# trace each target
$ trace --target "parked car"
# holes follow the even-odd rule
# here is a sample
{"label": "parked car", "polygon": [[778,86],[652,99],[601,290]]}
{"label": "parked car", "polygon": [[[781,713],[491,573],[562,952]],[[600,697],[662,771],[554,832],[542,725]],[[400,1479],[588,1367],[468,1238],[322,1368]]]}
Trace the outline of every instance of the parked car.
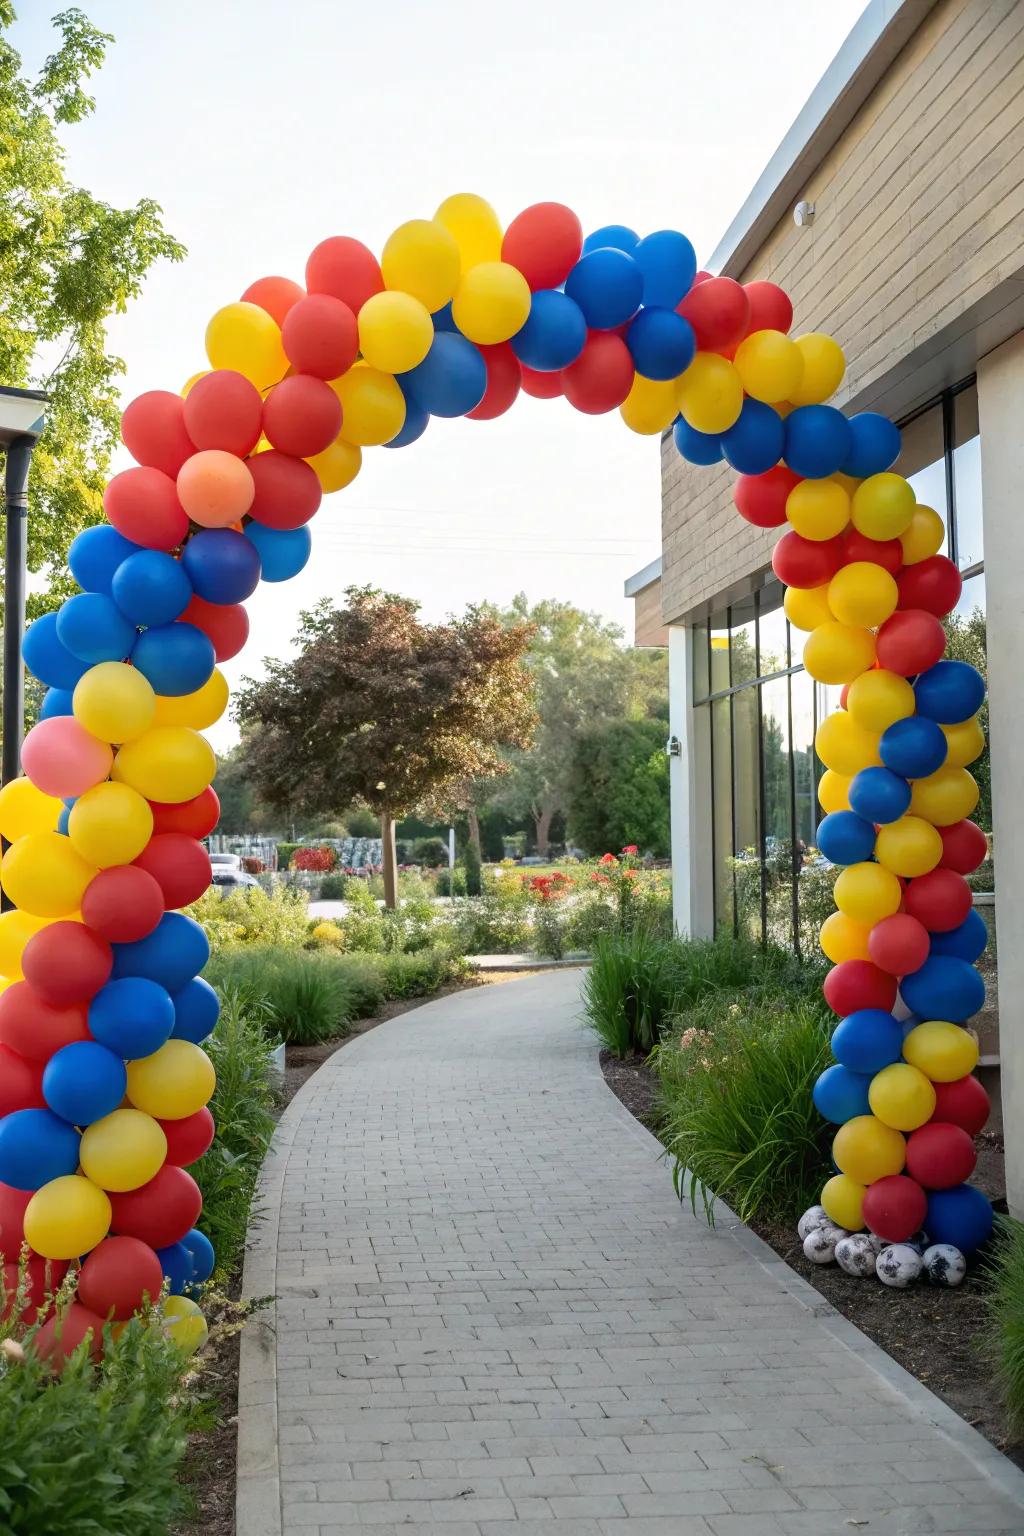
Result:
{"label": "parked car", "polygon": [[229,891],[247,887],[258,887],[258,880],[244,870],[240,855],[218,853],[210,855],[212,879],[212,885],[222,891]]}

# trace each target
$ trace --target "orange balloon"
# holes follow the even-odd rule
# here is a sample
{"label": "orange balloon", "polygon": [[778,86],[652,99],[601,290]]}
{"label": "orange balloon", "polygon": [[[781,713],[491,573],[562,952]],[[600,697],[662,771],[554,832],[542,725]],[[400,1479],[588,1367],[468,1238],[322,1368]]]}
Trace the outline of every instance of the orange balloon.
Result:
{"label": "orange balloon", "polygon": [[256,279],[241,296],[242,301],[255,304],[264,309],[274,319],[278,326],[282,326],[286,315],[295,304],[306,297],[305,290],[297,283],[286,277],[274,275]]}
{"label": "orange balloon", "polygon": [[255,486],[247,465],[235,455],[220,449],[207,449],[196,453],[186,460],[177,477],[177,490],[180,503],[192,521],[205,528],[226,528],[237,522],[249,511],[255,496]]}

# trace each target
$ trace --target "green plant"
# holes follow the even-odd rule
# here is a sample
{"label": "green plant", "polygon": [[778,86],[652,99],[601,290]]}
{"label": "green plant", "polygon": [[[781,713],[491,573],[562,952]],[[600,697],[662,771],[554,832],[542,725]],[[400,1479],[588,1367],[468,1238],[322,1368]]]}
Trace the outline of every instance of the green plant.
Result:
{"label": "green plant", "polygon": [[470,839],[463,854],[463,866],[465,874],[465,886],[466,894],[470,896],[480,896],[482,889],[482,875],[480,854],[474,842]]}
{"label": "green plant", "polygon": [[452,870],[445,868],[438,870],[434,878],[436,887],[437,895],[442,897],[459,896],[464,896],[468,894],[466,870],[457,866]]}
{"label": "green plant", "polygon": [[621,1058],[632,1052],[648,1053],[657,1042],[676,1003],[676,947],[665,943],[645,928],[638,927],[626,932],[597,935],[591,966],[584,979],[584,1004],[589,1022],[606,1048]]}
{"label": "green plant", "polygon": [[279,886],[268,892],[257,886],[223,893],[212,887],[186,910],[203,925],[214,951],[233,946],[260,944],[303,944],[308,936],[307,893],[291,887]]}
{"label": "green plant", "polygon": [[499,878],[485,879],[482,896],[454,903],[452,915],[458,946],[464,954],[499,953],[518,953],[528,948],[531,936],[529,895],[515,874],[511,872]]}
{"label": "green plant", "polygon": [[278,869],[283,871],[289,868],[292,856],[301,845],[295,842],[279,841],[276,846],[278,863]]}
{"label": "green plant", "polygon": [[350,885],[354,883],[349,877],[337,872],[332,872],[324,876],[320,882],[317,894],[317,900],[345,900],[347,896]]}
{"label": "green plant", "polygon": [[225,996],[236,992],[243,1004],[258,1012],[261,1022],[290,1044],[311,1045],[344,1032],[347,1016],[345,987],[333,967],[333,957],[291,947],[254,945],[248,948],[226,949],[212,956],[204,975]]}
{"label": "green plant", "polygon": [[986,1301],[987,1314],[984,1343],[1004,1406],[1009,1430],[1014,1439],[1024,1438],[1024,1223],[1007,1216],[996,1215],[996,1241],[984,1268],[990,1287]]}
{"label": "green plant", "polygon": [[423,837],[415,840],[412,847],[414,861],[433,867],[446,866],[448,859],[448,846],[441,837]]}

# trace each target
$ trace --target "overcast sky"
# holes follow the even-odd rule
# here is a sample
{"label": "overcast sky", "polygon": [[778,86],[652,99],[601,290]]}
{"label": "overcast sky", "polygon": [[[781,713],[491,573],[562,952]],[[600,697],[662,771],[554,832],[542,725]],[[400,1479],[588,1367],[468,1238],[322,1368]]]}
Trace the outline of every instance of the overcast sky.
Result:
{"label": "overcast sky", "polygon": [[[552,199],[572,205],[586,228],[621,221],[644,233],[664,226],[683,229],[706,259],[862,9],[861,0],[721,0],[715,6],[688,0],[520,0],[516,6],[488,7],[475,0],[359,0],[79,0],[94,22],[117,37],[94,87],[96,115],[66,130],[69,176],[116,205],[151,196],[163,206],[167,228],[189,247],[186,263],[156,269],[140,301],[110,324],[111,345],[127,361],[125,399],[150,388],[176,389],[206,363],[201,340],[208,316],[260,275],[279,272],[302,280],[306,255],[326,235],[351,233],[379,251],[390,230],[411,217],[428,217],[447,194],[468,189],[489,198],[505,223],[531,202]],[[313,524],[313,558],[303,575],[283,587],[262,587],[250,603],[255,637],[229,675],[258,670],[260,656],[286,650],[299,608],[367,581],[417,597],[429,619],[482,599],[504,602],[517,592],[568,599],[628,626],[622,581],[660,552],[658,440],[633,435],[618,418],[580,416],[564,402],[520,398],[510,414],[492,423],[434,421],[418,444],[399,451],[368,450],[355,484],[325,502]],[[12,40],[32,68],[53,48],[46,0],[23,0]]]}

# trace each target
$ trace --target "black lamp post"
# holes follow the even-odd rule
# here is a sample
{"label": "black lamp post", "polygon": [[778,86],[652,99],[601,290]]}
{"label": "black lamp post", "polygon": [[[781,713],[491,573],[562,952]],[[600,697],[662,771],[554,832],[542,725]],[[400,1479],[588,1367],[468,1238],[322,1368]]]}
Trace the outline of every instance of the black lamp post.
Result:
{"label": "black lamp post", "polygon": [[44,411],[49,398],[44,392],[0,386],[0,447],[6,454],[5,479],[4,602],[3,646],[2,753],[0,784],[18,776],[20,761],[20,748],[24,732],[24,677],[21,650],[26,608],[28,480],[32,452],[44,425]]}

